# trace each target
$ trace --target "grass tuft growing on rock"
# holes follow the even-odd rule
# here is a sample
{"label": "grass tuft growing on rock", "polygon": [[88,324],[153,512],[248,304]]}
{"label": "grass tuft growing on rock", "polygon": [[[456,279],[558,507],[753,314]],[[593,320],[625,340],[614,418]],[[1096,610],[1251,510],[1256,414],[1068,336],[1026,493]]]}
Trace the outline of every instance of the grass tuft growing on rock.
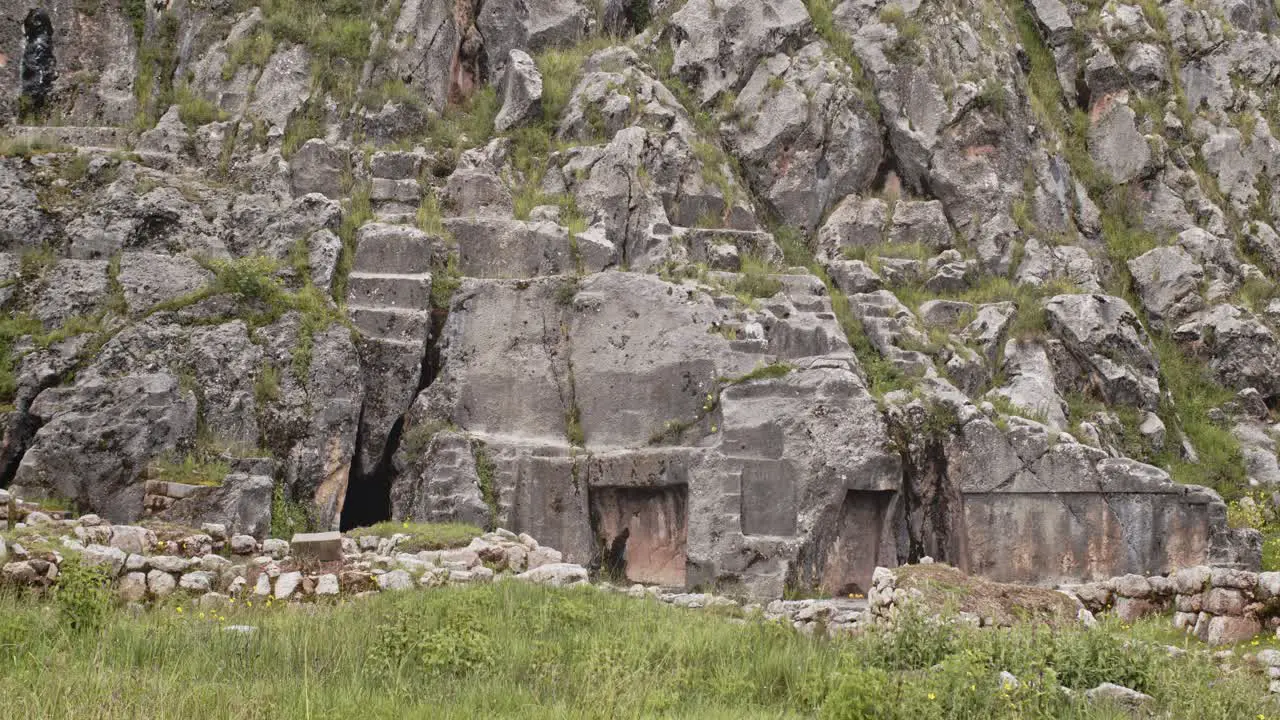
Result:
{"label": "grass tuft growing on rock", "polygon": [[483,534],[484,529],[463,523],[440,523],[397,521],[385,521],[373,525],[355,529],[348,534],[352,537],[370,537],[389,538],[395,535],[406,535],[408,539],[402,539],[397,545],[397,550],[410,553],[424,550],[435,550],[464,547],[474,538]]}
{"label": "grass tuft growing on rock", "polygon": [[230,470],[229,464],[220,457],[207,458],[196,452],[182,456],[166,455],[153,459],[147,468],[147,478],[151,480],[208,486],[220,485]]}

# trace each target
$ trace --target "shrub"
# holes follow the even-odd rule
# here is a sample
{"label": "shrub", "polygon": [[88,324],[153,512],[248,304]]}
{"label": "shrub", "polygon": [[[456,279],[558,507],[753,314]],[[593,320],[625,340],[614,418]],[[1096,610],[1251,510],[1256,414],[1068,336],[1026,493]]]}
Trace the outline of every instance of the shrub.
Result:
{"label": "shrub", "polygon": [[67,553],[59,569],[59,575],[54,597],[59,616],[66,627],[79,632],[99,630],[105,623],[111,610],[110,574],[105,567],[85,565],[76,553]]}
{"label": "shrub", "polygon": [[482,610],[470,602],[446,606],[441,613],[431,613],[427,607],[406,602],[398,607],[389,619],[375,627],[377,641],[368,649],[367,662],[375,674],[387,681],[397,681],[404,675],[412,675],[424,672],[431,677],[462,676],[485,668],[495,660],[495,641],[486,631],[480,615]]}
{"label": "shrub", "polygon": [[282,483],[277,482],[273,489],[271,513],[270,536],[277,538],[290,538],[296,533],[307,532],[312,528],[313,522],[308,509],[306,505],[286,496],[286,492]]}

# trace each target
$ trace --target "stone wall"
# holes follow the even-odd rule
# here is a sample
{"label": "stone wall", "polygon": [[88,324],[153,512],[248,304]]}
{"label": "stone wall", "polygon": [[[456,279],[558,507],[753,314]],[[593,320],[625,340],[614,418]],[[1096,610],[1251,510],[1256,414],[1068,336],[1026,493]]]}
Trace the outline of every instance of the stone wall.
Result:
{"label": "stone wall", "polygon": [[1094,613],[1112,613],[1127,622],[1152,614],[1173,612],[1173,625],[1212,645],[1231,644],[1252,638],[1264,630],[1280,629],[1280,572],[1256,572],[1224,567],[1193,566],[1176,570],[1165,575],[1147,576],[1130,574],[1098,582],[1065,588]]}

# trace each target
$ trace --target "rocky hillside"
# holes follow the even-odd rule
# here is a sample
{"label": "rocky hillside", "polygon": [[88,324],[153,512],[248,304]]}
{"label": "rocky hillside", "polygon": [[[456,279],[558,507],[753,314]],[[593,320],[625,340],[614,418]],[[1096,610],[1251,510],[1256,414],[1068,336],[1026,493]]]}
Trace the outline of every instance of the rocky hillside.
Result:
{"label": "rocky hillside", "polygon": [[0,40],[4,157],[0,159],[0,393],[0,488],[125,523],[146,515],[254,534],[367,525],[382,520],[458,521],[531,533],[575,561],[637,582],[763,595],[866,593],[874,568],[932,557],[1001,581],[1074,582],[1202,564],[1258,565],[1267,524],[1275,482],[1280,318],[1280,139],[1280,12],[1271,0],[1070,3],[1048,0],[403,0],[383,3],[346,0],[50,0],[41,8],[0,0],[11,25]]}

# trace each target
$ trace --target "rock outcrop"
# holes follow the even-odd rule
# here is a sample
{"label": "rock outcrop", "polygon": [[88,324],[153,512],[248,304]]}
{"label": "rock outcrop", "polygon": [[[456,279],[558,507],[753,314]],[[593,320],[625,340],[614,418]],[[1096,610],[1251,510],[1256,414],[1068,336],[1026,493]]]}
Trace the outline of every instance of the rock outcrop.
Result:
{"label": "rock outcrop", "polygon": [[[0,135],[0,486],[127,524],[149,515],[258,538],[284,516],[325,532],[385,521],[457,521],[533,534],[584,571],[680,590],[713,586],[755,596],[866,594],[875,570],[931,557],[992,580],[1070,584],[1207,564],[1257,569],[1257,535],[1233,523],[1276,524],[1280,302],[1279,26],[1270,4],[996,2],[877,3],[734,0],[635,3],[534,0],[322,4],[305,29],[276,5],[248,8],[49,2],[41,11],[0,0],[25,29],[0,37]],[[129,592],[161,593],[206,581],[151,567],[130,570]],[[547,571],[552,582],[576,583],[578,570]],[[1228,514],[1224,498],[1259,511]]]}

